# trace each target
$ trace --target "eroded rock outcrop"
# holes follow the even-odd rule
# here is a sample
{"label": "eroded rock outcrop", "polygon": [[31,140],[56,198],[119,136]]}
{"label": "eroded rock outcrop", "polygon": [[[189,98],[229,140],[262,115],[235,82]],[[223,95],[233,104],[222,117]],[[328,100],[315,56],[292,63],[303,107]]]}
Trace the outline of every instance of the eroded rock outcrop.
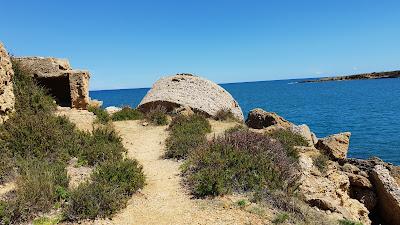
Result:
{"label": "eroded rock outcrop", "polygon": [[293,124],[286,120],[282,117],[277,114],[272,112],[268,112],[260,108],[256,108],[256,109],[251,110],[248,115],[248,117],[246,121],[247,126],[254,129],[261,129],[266,128],[272,126],[274,126],[285,129],[289,129]]}
{"label": "eroded rock outcrop", "polygon": [[14,72],[12,68],[12,64],[9,56],[5,48],[0,41],[0,124],[7,120],[10,114],[14,111],[15,99],[13,89],[13,80]]}
{"label": "eroded rock outcrop", "polygon": [[373,182],[376,189],[377,194],[378,198],[378,205],[377,209],[381,215],[385,215],[383,218],[387,224],[396,225],[400,224],[400,188],[398,184],[394,178],[390,175],[390,171],[382,165],[376,165],[371,173]]}
{"label": "eroded rock outcrop", "polygon": [[290,129],[292,132],[301,136],[306,140],[309,146],[314,146],[315,142],[317,142],[315,134],[312,133],[309,127],[305,124],[299,125],[295,125],[293,124],[290,128]]}
{"label": "eroded rock outcrop", "polygon": [[299,158],[302,174],[299,188],[300,192],[304,197],[306,202],[310,205],[335,215],[339,219],[347,219],[355,221],[360,221],[364,224],[372,224],[368,216],[370,211],[359,201],[350,197],[349,193],[350,187],[350,181],[347,175],[341,170],[338,162],[328,161],[327,170],[324,172],[320,172],[313,162],[313,158],[317,157],[320,153],[315,147],[312,151],[312,147],[308,147],[309,151],[300,153],[300,158]]}
{"label": "eroded rock outcrop", "polygon": [[22,70],[37,80],[39,84],[47,88],[52,96],[55,98],[57,103],[62,106],[66,106],[79,109],[86,109],[90,101],[89,94],[89,83],[90,75],[88,71],[80,70],[73,70],[66,59],[49,58],[39,57],[16,57],[14,60]]}
{"label": "eroded rock outcrop", "polygon": [[161,105],[171,112],[176,108],[183,106],[189,106],[193,111],[202,113],[212,117],[214,117],[219,110],[230,110],[236,119],[243,121],[244,119],[241,108],[231,95],[223,88],[215,83],[200,77],[188,74],[177,74],[177,75],[159,79],[153,86],[142,100],[138,107],[141,111],[148,111],[156,106]]}
{"label": "eroded rock outcrop", "polygon": [[320,150],[325,151],[328,155],[334,159],[345,159],[347,156],[347,154],[349,146],[351,133],[349,132],[345,132],[343,133],[342,133],[331,135],[327,137],[319,139],[317,144],[316,147]]}

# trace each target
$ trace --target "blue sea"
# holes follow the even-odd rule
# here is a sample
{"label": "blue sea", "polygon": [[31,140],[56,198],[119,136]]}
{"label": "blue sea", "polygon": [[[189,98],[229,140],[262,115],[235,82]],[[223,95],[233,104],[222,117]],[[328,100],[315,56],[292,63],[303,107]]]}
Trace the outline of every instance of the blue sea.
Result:
{"label": "blue sea", "polygon": [[[225,89],[230,92],[240,105],[245,115],[253,108],[260,108],[277,113],[288,120],[297,124],[307,124],[318,137],[322,137],[339,132],[349,131],[352,133],[349,153],[349,157],[362,158],[366,159],[372,156],[376,156],[400,166],[400,79],[380,79],[378,80],[365,80],[343,81],[316,83],[298,83],[294,80],[267,81],[242,83],[222,84]],[[140,89],[134,89],[91,91],[90,97],[104,101],[104,106],[124,106],[129,105],[135,108],[149,89],[144,88]]]}

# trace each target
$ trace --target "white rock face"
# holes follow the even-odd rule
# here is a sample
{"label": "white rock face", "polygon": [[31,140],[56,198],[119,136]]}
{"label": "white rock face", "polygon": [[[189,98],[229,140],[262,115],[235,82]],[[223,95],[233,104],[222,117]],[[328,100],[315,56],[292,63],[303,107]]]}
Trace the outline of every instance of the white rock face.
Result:
{"label": "white rock face", "polygon": [[2,123],[8,119],[10,113],[14,112],[15,98],[13,88],[13,79],[14,73],[9,55],[8,54],[2,43],[0,43],[0,123]]}
{"label": "white rock face", "polygon": [[241,108],[231,95],[225,89],[213,82],[206,79],[188,74],[176,74],[178,75],[162,78],[155,83],[151,89],[143,99],[139,105],[138,108],[144,111],[147,111],[158,105],[162,105],[170,111],[180,106],[188,106],[195,111],[207,114],[209,116],[214,117],[219,110],[230,110],[236,118],[243,122],[244,118]]}

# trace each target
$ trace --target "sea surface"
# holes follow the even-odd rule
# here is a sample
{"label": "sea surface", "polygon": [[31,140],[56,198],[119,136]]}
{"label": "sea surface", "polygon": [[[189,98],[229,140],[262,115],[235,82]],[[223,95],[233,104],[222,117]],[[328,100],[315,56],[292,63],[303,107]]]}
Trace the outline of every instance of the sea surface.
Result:
{"label": "sea surface", "polygon": [[[377,156],[388,162],[400,165],[400,79],[381,79],[377,80],[364,80],[342,81],[315,83],[298,83],[294,80],[267,81],[226,84],[221,84],[238,102],[246,116],[251,109],[260,108],[277,113],[288,120],[297,124],[307,124],[318,137],[324,137],[331,134],[347,131],[352,133],[350,144],[349,157],[362,158],[366,159],[373,156]],[[128,106],[136,107],[149,89],[143,88],[141,89],[134,89],[91,91],[89,96],[103,101],[105,106]]]}

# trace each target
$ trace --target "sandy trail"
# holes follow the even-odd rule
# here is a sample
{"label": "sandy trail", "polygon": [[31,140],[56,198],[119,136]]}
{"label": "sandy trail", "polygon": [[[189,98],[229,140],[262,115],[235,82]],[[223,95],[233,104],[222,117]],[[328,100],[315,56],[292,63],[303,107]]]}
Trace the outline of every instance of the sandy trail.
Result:
{"label": "sandy trail", "polygon": [[234,207],[224,207],[221,201],[213,200],[195,200],[180,186],[181,178],[179,174],[181,162],[163,159],[164,143],[168,134],[165,126],[161,127],[149,126],[143,127],[140,121],[123,121],[114,123],[116,129],[120,134],[123,139],[123,143],[128,150],[128,157],[137,159],[143,166],[144,172],[146,176],[147,185],[129,201],[127,207],[110,220],[98,220],[93,223],[96,224],[175,224],[263,224],[260,219],[256,215]]}

